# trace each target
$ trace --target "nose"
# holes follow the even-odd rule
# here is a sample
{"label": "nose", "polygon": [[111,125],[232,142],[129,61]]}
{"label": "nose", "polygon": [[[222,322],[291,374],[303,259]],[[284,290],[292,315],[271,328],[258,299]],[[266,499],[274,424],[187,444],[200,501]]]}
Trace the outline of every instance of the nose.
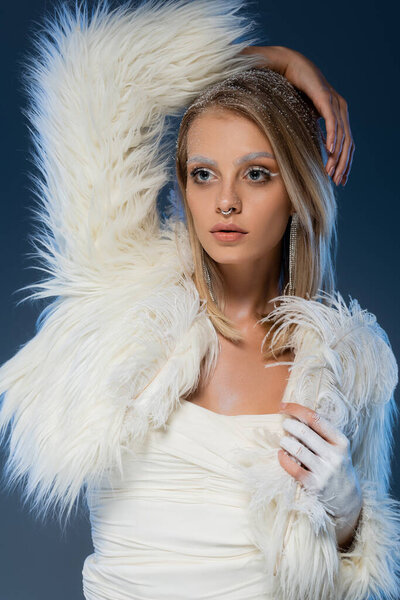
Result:
{"label": "nose", "polygon": [[241,212],[242,204],[240,199],[237,193],[231,185],[229,188],[225,187],[221,192],[217,199],[216,206],[217,212],[223,211],[227,211],[232,208],[236,212]]}

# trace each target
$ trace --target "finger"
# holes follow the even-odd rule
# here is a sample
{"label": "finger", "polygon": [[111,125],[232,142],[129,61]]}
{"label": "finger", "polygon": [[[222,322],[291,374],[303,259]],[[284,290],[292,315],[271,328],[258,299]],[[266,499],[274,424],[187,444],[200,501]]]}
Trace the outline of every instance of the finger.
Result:
{"label": "finger", "polygon": [[293,437],[287,436],[283,436],[280,441],[280,444],[284,450],[288,451],[291,455],[299,460],[306,467],[311,471],[317,471],[318,468],[316,455],[307,448],[298,440]]}
{"label": "finger", "polygon": [[345,135],[345,140],[343,146],[343,148],[337,165],[335,171],[333,180],[336,185],[339,185],[341,182],[348,163],[349,158],[350,142]]}
{"label": "finger", "polygon": [[348,109],[346,101],[343,98],[339,97],[339,101],[341,112],[341,122],[343,123],[344,135],[344,142],[337,165],[335,170],[335,174],[334,181],[338,186],[347,167],[349,160],[352,141],[352,137],[349,124]]}
{"label": "finger", "polygon": [[307,476],[311,473],[300,465],[300,461],[290,455],[291,454],[281,448],[278,452],[278,459],[282,467],[297,481],[303,484],[303,482],[307,480]]}
{"label": "finger", "polygon": [[343,186],[347,183],[348,176],[351,168],[355,147],[354,141],[353,143],[352,141],[350,152],[349,160],[341,182]]}
{"label": "finger", "polygon": [[337,129],[337,117],[332,102],[332,94],[330,89],[327,85],[321,88],[320,92],[313,94],[312,98],[313,102],[319,113],[324,118],[326,131],[325,145],[328,152],[330,153],[334,151],[336,143]]}
{"label": "finger", "polygon": [[344,124],[341,115],[340,110],[340,106],[339,101],[335,95],[333,98],[333,104],[335,108],[337,117],[337,129],[335,150],[334,151],[329,158],[327,162],[326,169],[328,173],[331,173],[331,169],[334,168],[335,170],[331,175],[332,179],[336,174],[336,170],[338,161],[340,154],[341,154],[345,136]]}
{"label": "finger", "polygon": [[293,416],[294,416],[311,427],[315,431],[327,441],[333,444],[339,445],[343,444],[343,438],[348,439],[324,417],[312,409],[294,402],[290,403],[282,404],[282,408],[279,412]]}
{"label": "finger", "polygon": [[294,436],[301,442],[311,450],[314,454],[327,460],[329,460],[331,455],[329,443],[319,435],[306,424],[295,418],[288,418],[283,421],[282,425],[284,429]]}

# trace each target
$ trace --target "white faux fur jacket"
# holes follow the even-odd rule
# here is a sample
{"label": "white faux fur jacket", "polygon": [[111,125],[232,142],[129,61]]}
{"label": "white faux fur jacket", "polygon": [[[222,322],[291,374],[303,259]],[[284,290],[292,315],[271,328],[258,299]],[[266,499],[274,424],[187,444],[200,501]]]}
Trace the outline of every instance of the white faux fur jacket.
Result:
{"label": "white faux fur jacket", "polygon": [[[162,427],[183,396],[196,388],[202,358],[211,370],[219,353],[218,338],[190,276],[194,268],[185,224],[171,213],[163,223],[156,208],[159,191],[168,181],[168,157],[174,155],[172,144],[165,143],[166,117],[176,115],[206,86],[255,64],[255,57],[238,55],[238,51],[257,40],[249,38],[253,23],[238,13],[242,0],[177,0],[111,9],[102,2],[94,14],[64,6],[45,25],[37,41],[37,54],[28,59],[25,76],[30,103],[27,113],[34,136],[38,203],[37,255],[48,274],[31,297],[53,299],[39,318],[36,335],[0,368],[0,434],[10,442],[5,474],[9,487],[22,482],[24,497],[40,515],[53,510],[68,514],[84,490],[96,484],[108,469],[120,465],[123,447],[143,440],[149,427]],[[354,544],[348,552],[339,552],[333,525],[318,498],[306,492],[277,462],[274,469],[264,467],[272,447],[261,448],[244,464],[256,542],[265,554],[266,576],[275,578],[275,600],[354,600],[399,598],[400,520],[399,502],[389,495],[390,463],[396,407],[393,394],[398,380],[397,364],[386,335],[373,316],[352,299],[348,306],[337,291],[329,307],[319,300],[289,297],[275,310],[282,323],[298,323],[292,341],[296,356],[284,398],[319,410],[350,438],[353,461],[363,492],[363,506]],[[272,569],[279,557],[279,567],[275,577]]]}

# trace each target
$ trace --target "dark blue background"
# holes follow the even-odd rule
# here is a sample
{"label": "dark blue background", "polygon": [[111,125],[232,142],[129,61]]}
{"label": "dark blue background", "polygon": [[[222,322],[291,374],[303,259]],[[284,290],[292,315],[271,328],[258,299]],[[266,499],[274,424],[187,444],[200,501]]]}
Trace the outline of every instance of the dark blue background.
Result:
{"label": "dark blue background", "polygon": [[[376,314],[378,321],[388,334],[397,358],[400,350],[399,321],[399,191],[398,176],[400,171],[397,149],[399,145],[398,108],[399,79],[398,26],[395,3],[366,1],[361,4],[348,2],[323,3],[312,1],[287,0],[283,2],[255,0],[250,8],[265,31],[264,44],[281,45],[295,48],[316,63],[330,83],[348,101],[351,127],[356,147],[350,178],[345,188],[337,188],[339,208],[338,235],[337,286],[346,299],[349,295],[358,299],[362,307]],[[0,7],[2,90],[0,95],[2,122],[1,162],[3,187],[0,227],[1,320],[0,363],[11,357],[25,341],[34,335],[36,319],[44,303],[15,305],[22,295],[14,291],[41,278],[40,272],[34,269],[26,253],[32,251],[27,239],[31,231],[31,216],[29,210],[33,199],[27,174],[31,169],[28,154],[30,143],[25,120],[21,112],[25,99],[21,88],[19,64],[29,43],[29,37],[44,13],[53,9],[54,1],[29,0],[4,4]],[[0,547],[0,600],[76,600],[83,599],[81,577],[83,561],[92,551],[88,518],[82,516],[73,521],[63,539],[57,525],[40,526],[21,505],[19,496],[2,493],[0,497],[1,524]],[[393,463],[392,494],[400,498],[400,466],[394,457]]]}

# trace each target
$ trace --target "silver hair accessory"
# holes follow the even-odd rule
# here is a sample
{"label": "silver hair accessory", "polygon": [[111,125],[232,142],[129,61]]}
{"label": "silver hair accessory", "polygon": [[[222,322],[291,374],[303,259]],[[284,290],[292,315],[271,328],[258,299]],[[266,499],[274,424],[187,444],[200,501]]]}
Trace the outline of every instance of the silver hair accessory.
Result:
{"label": "silver hair accessory", "polygon": [[294,295],[295,291],[294,288],[294,284],[296,261],[297,237],[298,232],[298,228],[299,218],[297,212],[292,215],[290,230],[289,255],[289,295]]}
{"label": "silver hair accessory", "polygon": [[[210,295],[213,301],[216,302],[213,293],[211,283],[210,275],[203,258],[203,271],[204,275],[207,285]],[[204,252],[203,255],[204,257]]]}
{"label": "silver hair accessory", "polygon": [[[295,114],[319,146],[322,131],[319,122],[320,114],[305,92],[296,87],[283,75],[267,67],[259,68],[258,66],[249,68],[242,72],[234,74],[216,83],[210,85],[203,90],[187,108],[183,116],[192,108],[202,111],[210,107],[220,105],[224,108],[229,107],[231,91],[236,92],[240,91],[244,94],[252,94],[253,88],[261,91],[264,99],[259,106],[260,113],[268,122],[270,127],[278,130],[284,125],[290,132],[294,133],[291,122]],[[274,103],[274,98],[279,99],[278,112],[284,117],[278,125],[271,116],[270,106]]]}

